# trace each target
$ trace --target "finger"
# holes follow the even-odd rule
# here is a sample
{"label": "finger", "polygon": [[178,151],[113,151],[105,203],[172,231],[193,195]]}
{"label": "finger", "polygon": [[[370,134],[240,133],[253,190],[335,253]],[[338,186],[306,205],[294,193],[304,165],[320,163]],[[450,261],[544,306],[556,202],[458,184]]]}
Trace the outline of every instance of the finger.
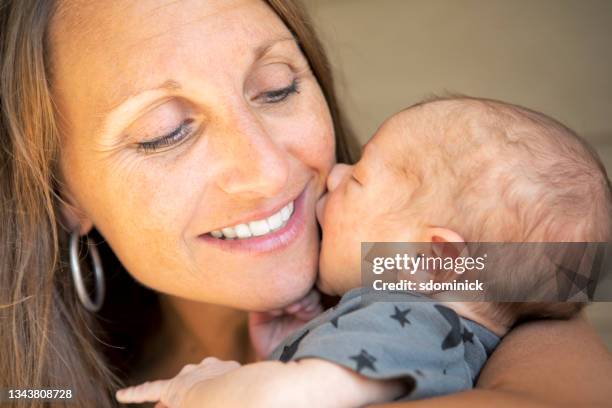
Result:
{"label": "finger", "polygon": [[261,312],[249,312],[249,324],[255,326],[264,325],[269,323],[273,321],[285,312],[282,310],[271,310],[273,311]]}
{"label": "finger", "polygon": [[305,322],[307,322],[313,319],[319,315],[323,312],[322,308],[311,311],[305,311],[295,314],[295,318],[300,321]]}
{"label": "finger", "polygon": [[168,385],[170,380],[157,380],[159,381],[146,382],[139,385],[118,390],[115,395],[117,401],[124,403],[132,403],[155,402],[160,400],[162,394]]}
{"label": "finger", "polygon": [[284,312],[283,309],[276,309],[266,312],[266,313],[273,317],[277,317],[281,316]]}
{"label": "finger", "polygon": [[209,356],[207,357],[205,357],[199,364],[199,365],[206,364],[211,364],[221,362],[223,361],[215,357]]}
{"label": "finger", "polygon": [[315,305],[319,305],[320,303],[320,298],[321,300],[320,294],[318,291],[313,289],[308,294],[300,303],[301,304],[303,308],[307,308],[310,306]]}
{"label": "finger", "polygon": [[321,299],[321,295],[319,291],[315,289],[313,289],[306,297],[309,303],[320,304]]}
{"label": "finger", "polygon": [[301,310],[303,307],[300,301],[296,303],[292,304],[285,309],[285,312],[288,314],[294,314]]}
{"label": "finger", "polygon": [[323,310],[322,306],[318,305],[317,306],[307,309],[302,310],[296,313],[295,316],[297,319],[302,320],[308,321],[317,316],[323,312]]}
{"label": "finger", "polygon": [[178,374],[184,374],[189,372],[192,371],[197,368],[197,365],[195,364],[187,364],[182,368]]}
{"label": "finger", "polygon": [[231,371],[233,370],[241,367],[241,364],[238,362],[233,360],[229,360],[224,362],[224,366],[227,371]]}
{"label": "finger", "polygon": [[199,365],[200,369],[199,376],[202,379],[209,379],[226,373],[232,371],[241,366],[238,362],[229,360],[227,361],[220,360],[214,357],[206,357]]}
{"label": "finger", "polygon": [[287,307],[285,310],[288,314],[293,314],[300,312],[298,311],[310,309],[310,311],[314,310],[320,303],[320,293],[316,290],[311,290],[306,296],[299,301]]}
{"label": "finger", "polygon": [[320,302],[320,294],[317,292],[312,292],[317,294],[309,299],[310,302],[301,310],[295,316],[302,320],[309,320],[322,313],[323,311],[323,307]]}
{"label": "finger", "polygon": [[199,366],[204,365],[225,365],[232,366],[236,365],[241,366],[239,365],[241,364],[234,360],[222,360],[215,357],[212,357],[208,356],[210,357],[205,357],[199,364]]}
{"label": "finger", "polygon": [[309,312],[311,312],[319,310],[323,310],[323,306],[319,303],[312,303],[304,308],[304,311]]}

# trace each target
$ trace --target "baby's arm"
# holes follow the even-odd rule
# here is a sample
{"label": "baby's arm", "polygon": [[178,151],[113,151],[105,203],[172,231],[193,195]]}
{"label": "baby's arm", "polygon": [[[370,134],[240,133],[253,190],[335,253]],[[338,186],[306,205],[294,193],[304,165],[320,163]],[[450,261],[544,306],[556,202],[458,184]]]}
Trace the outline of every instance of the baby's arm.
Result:
{"label": "baby's arm", "polygon": [[[215,379],[198,383],[187,394],[185,407],[201,407],[203,402],[212,407],[225,406],[244,407],[247,402],[249,407],[352,407],[393,400],[405,393],[402,384],[398,381],[379,381],[369,379],[339,365],[320,359],[308,358],[303,360],[286,362],[268,361],[244,366]],[[228,400],[229,394],[234,394]]]}
{"label": "baby's arm", "polygon": [[[187,407],[284,407],[288,406],[297,407],[352,407],[393,400],[405,393],[404,385],[399,381],[381,381],[369,379],[339,365],[320,359],[310,358],[284,363],[276,361],[268,361],[247,365],[233,370],[226,362],[208,358],[195,368],[170,380],[158,381],[120,391],[117,395],[118,401],[127,402],[161,401],[170,408]],[[223,373],[216,377],[210,373]]]}

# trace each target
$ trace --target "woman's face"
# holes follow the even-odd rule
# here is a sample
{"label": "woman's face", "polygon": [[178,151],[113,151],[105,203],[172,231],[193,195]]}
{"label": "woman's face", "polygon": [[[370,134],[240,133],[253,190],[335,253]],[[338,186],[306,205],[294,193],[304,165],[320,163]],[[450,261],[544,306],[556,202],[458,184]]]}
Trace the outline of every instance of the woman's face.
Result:
{"label": "woman's face", "polygon": [[50,27],[52,90],[63,122],[61,168],[66,184],[64,192],[77,211],[65,210],[73,224],[80,223],[82,233],[95,226],[134,278],[155,290],[185,298],[254,310],[274,308],[298,299],[311,287],[317,271],[318,235],[314,213],[315,202],[323,192],[325,178],[334,160],[333,127],[327,104],[303,54],[279,17],[262,1],[125,1],[62,3]]}

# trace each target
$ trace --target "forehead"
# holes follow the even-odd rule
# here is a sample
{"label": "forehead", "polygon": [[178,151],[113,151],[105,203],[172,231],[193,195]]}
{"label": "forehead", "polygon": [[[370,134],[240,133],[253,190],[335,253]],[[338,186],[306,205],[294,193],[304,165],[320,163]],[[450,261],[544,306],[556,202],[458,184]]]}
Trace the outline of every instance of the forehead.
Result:
{"label": "forehead", "polygon": [[408,139],[413,137],[415,132],[408,125],[408,121],[406,116],[410,114],[409,109],[396,114],[390,117],[383,122],[369,141],[364,145],[363,154],[364,157],[378,155],[385,156],[389,159],[395,158],[398,155],[403,155],[403,151],[409,142]]}
{"label": "forehead", "polygon": [[203,1],[106,0],[102,2],[94,1],[65,1],[60,3],[49,29],[53,88],[64,101],[63,105],[79,106],[82,112],[86,107],[95,112],[106,111],[125,98],[141,90],[160,86],[168,80],[185,77],[205,79],[227,73],[234,67],[243,67],[246,60],[252,57],[253,51],[283,36],[291,36],[282,22],[264,2],[256,0],[217,1],[213,0]]}
{"label": "forehead", "polygon": [[427,118],[417,105],[406,109],[390,117],[382,123],[376,132],[364,147],[360,161],[356,165],[357,171],[364,173],[368,170],[370,172],[400,174],[404,177],[416,171],[420,173],[420,168],[431,152],[431,137],[430,133],[432,130]]}

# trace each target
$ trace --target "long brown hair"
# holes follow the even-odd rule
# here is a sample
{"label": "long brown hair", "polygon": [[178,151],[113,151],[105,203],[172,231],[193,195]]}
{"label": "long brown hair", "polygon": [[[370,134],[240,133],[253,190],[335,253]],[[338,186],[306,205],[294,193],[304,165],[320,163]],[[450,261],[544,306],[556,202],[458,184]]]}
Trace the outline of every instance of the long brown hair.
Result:
{"label": "long brown hair", "polygon": [[[78,302],[69,274],[67,241],[69,232],[62,226],[59,210],[63,202],[59,194],[61,182],[58,169],[60,147],[59,129],[49,84],[50,80],[46,41],[47,26],[54,13],[55,2],[43,0],[0,0],[0,354],[0,388],[71,388],[75,396],[70,403],[54,402],[54,406],[84,406],[111,407],[117,405],[111,394],[120,382],[118,366],[109,360],[118,353],[106,344],[101,326],[116,327],[117,323],[112,319],[122,311],[103,309],[102,315],[112,315],[105,320],[85,312]],[[342,162],[350,161],[356,145],[345,124],[336,100],[331,72],[325,53],[301,5],[291,0],[267,0],[268,4],[279,16],[296,37],[325,95],[334,121],[337,145],[337,159]],[[154,308],[156,295],[129,279],[107,245],[101,243],[101,247],[107,280],[121,276],[122,293],[113,292],[113,304],[121,304],[121,293],[131,299],[130,306],[133,316],[154,315],[149,308]],[[132,330],[126,338],[145,340],[142,327],[129,325]],[[43,407],[44,402],[16,400],[14,407]],[[147,302],[134,301],[135,290]]]}

